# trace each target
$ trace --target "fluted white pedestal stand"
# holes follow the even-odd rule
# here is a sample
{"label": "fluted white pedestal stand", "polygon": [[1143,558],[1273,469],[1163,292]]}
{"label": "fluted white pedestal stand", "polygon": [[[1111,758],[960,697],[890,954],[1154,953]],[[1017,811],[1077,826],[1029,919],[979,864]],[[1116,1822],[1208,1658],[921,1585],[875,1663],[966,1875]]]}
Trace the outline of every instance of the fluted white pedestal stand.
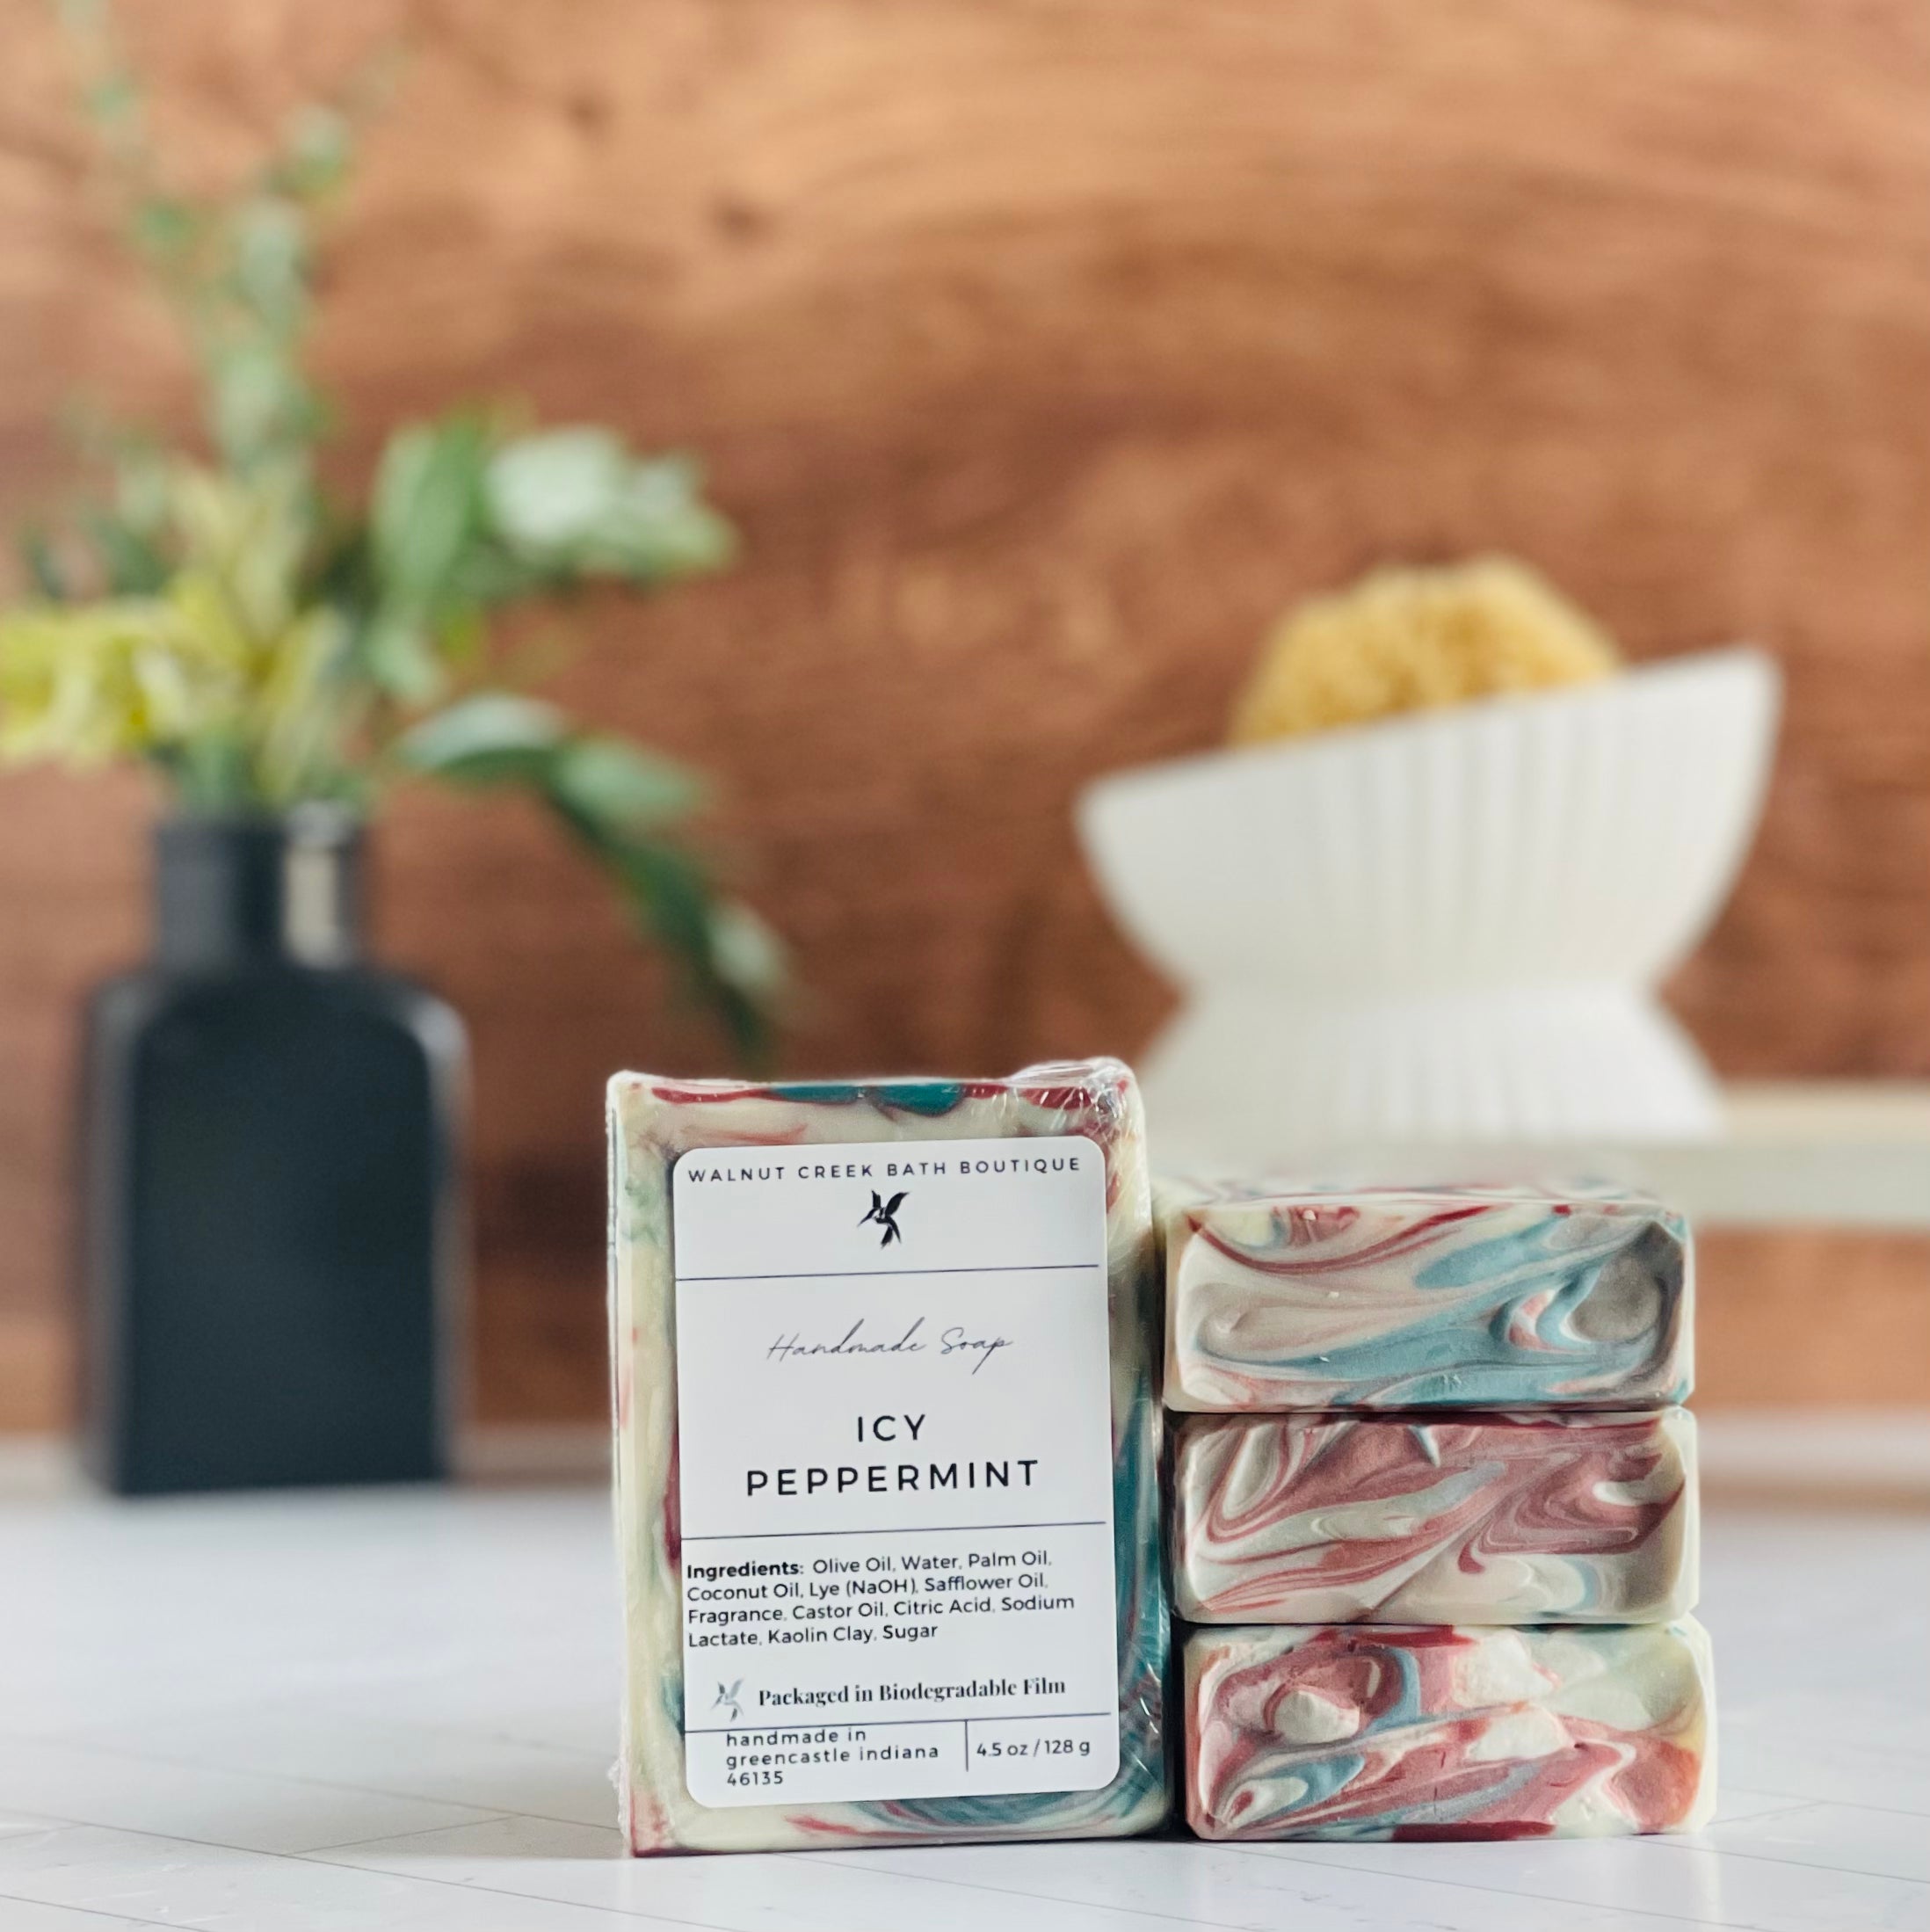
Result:
{"label": "fluted white pedestal stand", "polygon": [[1691,1142],[1720,1130],[1720,1103],[1709,1068],[1652,991],[1719,911],[1757,822],[1774,733],[1779,682],[1770,659],[1743,648],[1673,661],[1603,683],[1125,772],[1098,782],[1080,800],[1079,824],[1101,887],[1128,933],[1183,989],[1183,1009],[1139,1060],[1157,1164],[1167,1169],[1261,1166],[1312,1150],[1392,1142]]}

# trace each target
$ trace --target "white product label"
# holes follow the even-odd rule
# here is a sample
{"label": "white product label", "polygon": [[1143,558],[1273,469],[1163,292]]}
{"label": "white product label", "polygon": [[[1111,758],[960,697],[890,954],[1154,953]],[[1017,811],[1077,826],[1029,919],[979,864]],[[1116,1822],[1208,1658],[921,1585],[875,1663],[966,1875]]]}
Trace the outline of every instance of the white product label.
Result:
{"label": "white product label", "polygon": [[673,1170],[686,1783],[693,1799],[713,1807],[1095,1790],[1115,1777],[1119,1754],[1104,1154],[1090,1139],[1066,1137],[696,1150]]}

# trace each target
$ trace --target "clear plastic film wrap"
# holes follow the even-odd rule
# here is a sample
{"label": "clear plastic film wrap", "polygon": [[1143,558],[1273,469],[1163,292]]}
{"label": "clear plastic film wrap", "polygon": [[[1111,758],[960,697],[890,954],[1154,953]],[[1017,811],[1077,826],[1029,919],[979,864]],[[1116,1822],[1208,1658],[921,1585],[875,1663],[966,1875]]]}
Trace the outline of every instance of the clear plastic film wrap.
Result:
{"label": "clear plastic film wrap", "polygon": [[[620,1558],[626,1674],[620,1785],[623,1820],[633,1851],[792,1849],[866,1843],[931,1843],[1141,1834],[1162,1824],[1170,1804],[1162,1724],[1170,1631],[1159,1538],[1158,1294],[1140,1100],[1128,1069],[1104,1060],[1037,1066],[1002,1081],[918,1079],[765,1086],[619,1075],[610,1083],[610,1285],[617,1529]],[[680,1157],[697,1150],[798,1150],[889,1143],[942,1156],[941,1142],[1032,1140],[1077,1136],[1103,1154],[1106,1326],[1109,1336],[1114,1630],[1116,1638],[1117,1775],[1099,1789],[824,1801],[699,1804],[686,1782],[683,1527],[680,1520],[677,1264],[673,1251],[672,1177]],[[863,1218],[890,1245],[893,1202],[882,1190]]]}

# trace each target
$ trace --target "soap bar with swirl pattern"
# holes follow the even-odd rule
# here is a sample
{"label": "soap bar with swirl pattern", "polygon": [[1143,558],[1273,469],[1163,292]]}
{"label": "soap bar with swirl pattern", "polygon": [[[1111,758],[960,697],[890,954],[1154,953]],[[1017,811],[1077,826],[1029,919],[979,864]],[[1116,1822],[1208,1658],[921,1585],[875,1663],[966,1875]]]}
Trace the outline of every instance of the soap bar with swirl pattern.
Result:
{"label": "soap bar with swirl pattern", "polygon": [[1694,1419],[1680,1406],[1636,1415],[1588,1412],[1186,1417],[1173,1458],[1171,1540],[1174,1596],[1179,1614],[1198,1623],[1512,1623],[1667,1622],[1694,1608],[1698,1572]]}
{"label": "soap bar with swirl pattern", "polygon": [[[1170,1808],[1161,1700],[1170,1640],[1159,1536],[1158,1288],[1140,1099],[1128,1068],[1101,1061],[1036,1066],[1009,1079],[762,1086],[620,1075],[609,1086],[611,1300],[617,1511],[627,1658],[620,1804],[632,1849],[737,1851],[1126,1834],[1157,1828]],[[1038,1491],[1063,1466],[1076,1466],[1086,1509],[1047,1509]],[[1052,1674],[1054,1647],[1091,1679],[1084,1691]]]}
{"label": "soap bar with swirl pattern", "polygon": [[1227,1412],[1543,1406],[1638,1409],[1685,1400],[1692,1383],[1690,1246],[1682,1218],[1645,1196],[1606,1189],[1460,1188],[1313,1192],[1260,1181],[1218,1188],[1163,1185],[1157,1212],[1165,1246],[1168,1331],[1165,1402],[1177,1410]]}
{"label": "soap bar with swirl pattern", "polygon": [[1551,1629],[1302,1627],[1196,1631],[1186,1642],[1186,1811],[1193,1830],[1210,1840],[1481,1839],[1600,1836],[1693,1829],[1707,1820],[1714,1804],[1713,1689],[1707,1636],[1692,1617],[1667,1624]]}

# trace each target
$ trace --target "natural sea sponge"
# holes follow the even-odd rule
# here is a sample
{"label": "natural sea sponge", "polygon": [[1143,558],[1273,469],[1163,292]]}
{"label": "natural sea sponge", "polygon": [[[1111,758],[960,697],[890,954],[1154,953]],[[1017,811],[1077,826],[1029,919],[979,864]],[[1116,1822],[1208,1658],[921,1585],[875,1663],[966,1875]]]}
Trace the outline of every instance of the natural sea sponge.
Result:
{"label": "natural sea sponge", "polygon": [[1283,737],[1488,696],[1588,681],[1610,675],[1620,666],[1616,649],[1606,633],[1528,568],[1508,559],[1488,557],[1447,569],[1379,569],[1350,591],[1309,601],[1287,616],[1272,634],[1254,672],[1235,702],[1230,736],[1236,744]]}

